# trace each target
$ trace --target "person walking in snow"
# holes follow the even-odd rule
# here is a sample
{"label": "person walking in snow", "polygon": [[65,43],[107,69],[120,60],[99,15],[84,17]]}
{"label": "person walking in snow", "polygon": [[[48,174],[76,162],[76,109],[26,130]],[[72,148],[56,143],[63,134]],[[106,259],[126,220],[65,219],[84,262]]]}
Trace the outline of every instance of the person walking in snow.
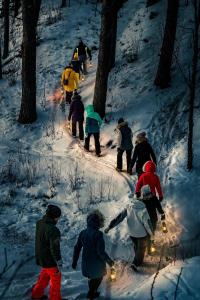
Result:
{"label": "person walking in snow", "polygon": [[117,132],[117,165],[116,170],[120,172],[122,171],[123,167],[123,155],[124,151],[126,152],[127,170],[128,173],[130,168],[131,155],[133,147],[132,141],[133,133],[132,135],[132,131],[129,126],[128,128],[128,123],[123,120],[125,119],[121,118],[118,120],[118,124],[116,129],[115,130],[116,134]]}
{"label": "person walking in snow", "polygon": [[79,136],[80,140],[84,140],[84,132],[83,128],[84,116],[84,106],[80,95],[75,90],[73,97],[72,96],[72,101],[70,105],[70,108],[68,118],[69,123],[72,118],[72,136],[75,137],[76,137],[76,128],[78,123],[79,131]]}
{"label": "person walking in snow", "polygon": [[134,259],[131,265],[132,269],[136,271],[138,266],[142,265],[144,259],[145,251],[148,245],[149,240],[153,240],[153,230],[149,215],[146,208],[144,203],[137,199],[132,199],[130,204],[114,219],[110,222],[109,226],[105,229],[105,233],[108,233],[111,229],[115,227],[120,223],[126,218],[127,220],[128,229],[130,237],[134,245],[135,255]]}
{"label": "person walking in snow", "polygon": [[93,105],[88,105],[86,108],[86,116],[85,135],[85,143],[84,147],[86,151],[89,151],[90,139],[90,138],[93,134],[95,142],[95,147],[96,155],[99,156],[100,156],[101,151],[100,146],[100,140],[99,142],[100,136],[100,127],[102,123],[102,120],[100,116],[97,112],[94,112],[94,108]]}
{"label": "person walking in snow", "polygon": [[153,194],[152,193],[149,185],[144,185],[141,189],[141,199],[145,205],[147,210],[150,217],[151,222],[153,230],[153,232],[155,232],[158,219],[158,212],[161,217],[161,221],[165,220],[165,214],[164,212],[161,204],[157,197]]}
{"label": "person walking in snow", "polygon": [[82,249],[82,275],[88,278],[88,282],[89,290],[87,294],[88,299],[92,300],[98,297],[99,295],[98,289],[102,281],[104,275],[106,275],[106,263],[111,267],[115,264],[105,251],[105,244],[103,234],[99,229],[104,226],[104,217],[100,211],[96,210],[88,214],[87,221],[87,228],[82,231],[79,235],[77,242],[74,248],[72,267],[74,269],[76,269],[79,256]]}
{"label": "person walking in snow", "polygon": [[64,70],[62,74],[61,81],[61,85],[63,88],[65,92],[65,99],[66,103],[71,103],[71,98],[73,94],[73,91],[77,89],[78,87],[78,81],[77,76],[71,65],[69,64]]}
{"label": "person walking in snow", "polygon": [[38,280],[32,289],[32,299],[48,299],[48,297],[44,295],[44,291],[50,282],[50,300],[62,300],[60,291],[61,283],[61,275],[62,261],[60,249],[60,232],[56,225],[61,215],[61,211],[60,208],[54,205],[48,205],[45,216],[37,222],[36,226],[35,247],[36,264],[42,267]]}
{"label": "person walking in snow", "polygon": [[135,193],[137,197],[140,197],[141,193],[141,188],[146,185],[149,185],[152,195],[157,196],[158,193],[158,195],[160,203],[163,199],[163,194],[162,189],[160,183],[159,177],[155,174],[156,170],[156,166],[154,162],[150,161],[148,161],[144,164],[143,168],[143,172],[139,178],[137,184],[136,183]]}
{"label": "person walking in snow", "polygon": [[145,132],[141,132],[136,136],[136,140],[135,145],[136,143],[131,161],[129,171],[130,174],[132,174],[132,170],[136,162],[136,171],[138,175],[138,177],[143,173],[142,169],[144,164],[148,161],[151,160],[156,164],[156,157],[154,152],[146,137],[146,133]]}
{"label": "person walking in snow", "polygon": [[72,67],[76,74],[78,81],[81,79],[81,74],[83,74],[83,72],[82,68],[81,63],[78,57],[78,53],[75,53],[72,60],[71,61]]}
{"label": "person walking in snow", "polygon": [[82,39],[80,39],[79,44],[77,46],[74,50],[73,57],[76,52],[78,54],[79,62],[80,60],[82,67],[83,65],[83,72],[85,76],[87,73],[87,58],[89,57],[90,62],[92,59],[91,50],[83,43]]}

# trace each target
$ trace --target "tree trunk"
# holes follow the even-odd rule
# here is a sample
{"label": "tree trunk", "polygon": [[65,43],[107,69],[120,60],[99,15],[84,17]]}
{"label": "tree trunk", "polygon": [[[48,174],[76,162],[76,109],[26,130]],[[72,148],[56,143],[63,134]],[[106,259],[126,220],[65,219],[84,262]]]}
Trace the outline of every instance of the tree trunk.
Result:
{"label": "tree trunk", "polygon": [[66,0],[62,0],[61,7],[66,7],[67,3],[67,1]]}
{"label": "tree trunk", "polygon": [[4,24],[4,42],[3,57],[4,59],[8,57],[9,51],[9,10],[10,0],[4,0],[3,4],[3,8]]}
{"label": "tree trunk", "polygon": [[188,156],[187,169],[190,170],[193,168],[193,131],[194,123],[193,119],[194,113],[194,105],[196,90],[196,82],[197,72],[198,58],[199,38],[198,36],[200,16],[200,1],[196,0],[194,0],[194,16],[195,22],[194,22],[193,43],[193,48],[192,67],[192,71],[190,84],[189,95],[189,109],[188,124],[189,122],[188,131]]}
{"label": "tree trunk", "polygon": [[168,4],[166,20],[164,36],[161,51],[160,59],[158,68],[156,76],[154,83],[155,85],[160,87],[161,88],[165,88],[169,87],[170,81],[170,75],[172,62],[174,47],[176,32],[178,13],[179,4],[179,0],[168,0]]}
{"label": "tree trunk", "polygon": [[1,34],[0,36],[0,79],[2,79],[2,63],[1,50]]}
{"label": "tree trunk", "polygon": [[110,0],[105,0],[103,1],[101,21],[100,44],[99,47],[98,64],[97,69],[95,86],[93,103],[95,111],[99,113],[102,118],[105,116],[105,109],[107,89],[107,85],[110,63],[110,45],[112,37],[112,8],[110,4]]}
{"label": "tree trunk", "polygon": [[159,2],[161,0],[147,0],[146,7],[152,6],[153,5]]}
{"label": "tree trunk", "polygon": [[34,122],[37,118],[36,107],[36,28],[39,15],[39,12],[41,1],[35,0],[22,0],[22,9],[23,31],[22,58],[22,92],[21,107],[19,116],[18,121],[25,124]]}
{"label": "tree trunk", "polygon": [[110,70],[115,66],[116,52],[116,48],[117,32],[117,15],[118,11],[116,5],[112,10],[112,14],[111,18],[112,18],[111,34],[110,51],[110,59],[109,70]]}
{"label": "tree trunk", "polygon": [[18,0],[14,0],[14,17],[17,17],[19,12],[19,10],[21,3],[20,2],[22,1]]}

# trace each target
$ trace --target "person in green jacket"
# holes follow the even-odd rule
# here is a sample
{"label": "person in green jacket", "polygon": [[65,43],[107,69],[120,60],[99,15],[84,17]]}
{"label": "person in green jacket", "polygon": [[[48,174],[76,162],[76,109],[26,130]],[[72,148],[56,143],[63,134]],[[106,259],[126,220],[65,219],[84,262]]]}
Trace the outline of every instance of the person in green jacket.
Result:
{"label": "person in green jacket", "polygon": [[94,111],[94,109],[93,105],[88,105],[85,110],[86,110],[86,116],[85,135],[85,143],[84,147],[86,151],[89,151],[90,139],[90,138],[93,134],[95,142],[95,147],[96,155],[99,156],[100,156],[101,151],[100,146],[100,140],[99,142],[100,136],[100,129],[102,122],[102,120],[100,116],[97,112]]}
{"label": "person in green jacket", "polygon": [[50,281],[50,300],[62,300],[60,291],[61,283],[61,273],[62,261],[60,247],[60,232],[56,225],[61,215],[61,211],[59,207],[54,205],[48,205],[45,216],[37,222],[36,226],[35,247],[36,264],[42,267],[37,283],[33,286],[32,291],[32,299],[49,299],[45,294],[44,296],[44,291]]}

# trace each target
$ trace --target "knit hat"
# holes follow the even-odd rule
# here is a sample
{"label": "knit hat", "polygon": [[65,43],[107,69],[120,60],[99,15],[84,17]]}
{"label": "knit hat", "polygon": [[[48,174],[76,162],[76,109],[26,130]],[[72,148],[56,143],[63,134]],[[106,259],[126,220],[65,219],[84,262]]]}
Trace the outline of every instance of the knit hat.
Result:
{"label": "knit hat", "polygon": [[124,122],[124,119],[123,118],[119,118],[118,123],[119,124]]}
{"label": "knit hat", "polygon": [[58,206],[54,205],[48,205],[46,212],[46,215],[51,218],[54,219],[59,218],[61,215],[61,210]]}
{"label": "knit hat", "polygon": [[146,132],[142,132],[140,133],[135,137],[138,139],[142,139],[146,137]]}
{"label": "knit hat", "polygon": [[141,193],[143,198],[149,196],[151,196],[151,190],[149,185],[144,185],[141,189]]}

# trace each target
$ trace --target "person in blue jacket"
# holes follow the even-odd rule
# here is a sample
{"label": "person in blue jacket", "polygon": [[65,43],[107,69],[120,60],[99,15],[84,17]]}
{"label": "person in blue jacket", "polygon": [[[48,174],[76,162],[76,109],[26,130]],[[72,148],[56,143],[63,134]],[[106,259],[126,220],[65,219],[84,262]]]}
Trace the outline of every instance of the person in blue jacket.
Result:
{"label": "person in blue jacket", "polygon": [[100,116],[97,112],[94,111],[94,109],[93,105],[88,105],[86,108],[86,116],[85,135],[85,143],[84,147],[86,151],[89,151],[90,138],[93,134],[95,142],[95,147],[96,155],[99,156],[100,156],[101,151],[100,146],[100,140],[99,142],[100,136],[100,127],[102,123],[102,120]]}
{"label": "person in blue jacket", "polygon": [[76,269],[80,253],[82,248],[82,274],[89,279],[88,282],[89,290],[87,296],[88,299],[92,300],[98,297],[100,293],[97,291],[102,281],[104,275],[106,275],[106,263],[111,267],[115,264],[105,251],[105,244],[103,234],[99,229],[104,226],[104,217],[99,210],[95,210],[88,215],[87,220],[87,228],[82,231],[79,235],[77,242],[74,248],[72,267],[74,269]]}

